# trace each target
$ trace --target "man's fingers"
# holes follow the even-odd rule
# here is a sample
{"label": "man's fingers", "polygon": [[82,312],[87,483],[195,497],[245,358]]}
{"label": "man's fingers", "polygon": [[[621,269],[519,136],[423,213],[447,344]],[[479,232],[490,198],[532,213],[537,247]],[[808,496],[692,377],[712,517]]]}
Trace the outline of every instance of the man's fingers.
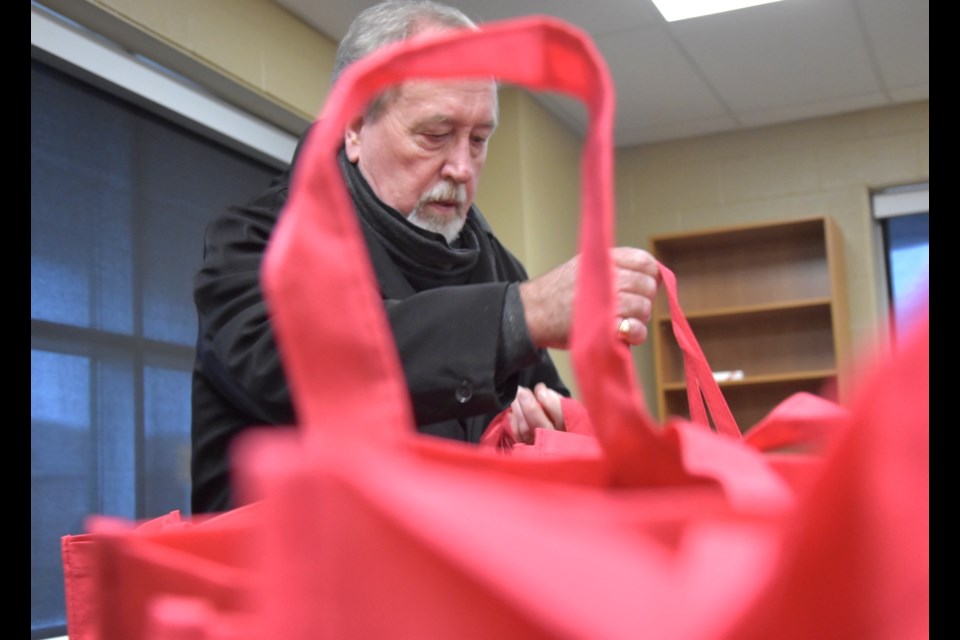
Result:
{"label": "man's fingers", "polygon": [[617,334],[620,339],[626,343],[632,345],[639,345],[645,342],[649,334],[647,326],[639,320],[631,318],[622,318],[617,323]]}
{"label": "man's fingers", "polygon": [[529,426],[523,414],[523,410],[520,404],[519,395],[511,405],[510,420],[510,426],[516,441],[524,443],[530,443],[532,439]]}
{"label": "man's fingers", "polygon": [[517,442],[532,443],[534,439],[534,429],[544,429],[565,430],[565,426],[562,407],[562,396],[542,383],[538,383],[533,391],[525,387],[518,387],[516,398],[511,404],[510,425]]}
{"label": "man's fingers", "polygon": [[630,247],[617,247],[612,250],[612,255],[615,265],[622,268],[643,273],[653,277],[658,283],[660,279],[659,266],[657,260],[648,252],[641,249]]}
{"label": "man's fingers", "polygon": [[535,394],[538,401],[546,416],[550,421],[555,429],[560,430],[564,430],[565,426],[562,408],[562,396],[542,383],[538,383],[535,388]]}
{"label": "man's fingers", "polygon": [[554,423],[541,405],[539,400],[530,389],[524,387],[520,387],[517,394],[524,417],[531,430],[531,439],[533,435],[532,430],[537,428],[554,429]]}

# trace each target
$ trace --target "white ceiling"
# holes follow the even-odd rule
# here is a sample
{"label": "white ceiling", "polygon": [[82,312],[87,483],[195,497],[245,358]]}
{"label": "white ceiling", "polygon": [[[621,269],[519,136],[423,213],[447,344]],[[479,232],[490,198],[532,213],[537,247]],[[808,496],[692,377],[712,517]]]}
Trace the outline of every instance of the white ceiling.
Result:
{"label": "white ceiling", "polygon": [[[929,99],[929,0],[791,0],[667,24],[650,0],[447,0],[476,21],[483,22],[540,14],[558,17],[588,32],[594,39],[613,76],[617,94],[615,136],[617,146],[634,145],[785,122]],[[279,5],[338,42],[355,15],[378,0],[274,0]],[[537,95],[542,103],[577,132],[584,130],[585,114],[580,104],[559,95]]]}

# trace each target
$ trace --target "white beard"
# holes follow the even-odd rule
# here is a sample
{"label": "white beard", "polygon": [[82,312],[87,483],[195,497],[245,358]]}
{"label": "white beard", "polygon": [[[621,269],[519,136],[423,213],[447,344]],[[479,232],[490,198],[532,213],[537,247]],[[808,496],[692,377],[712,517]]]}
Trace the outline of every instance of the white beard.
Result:
{"label": "white beard", "polygon": [[[461,184],[457,184],[447,181],[443,181],[438,183],[422,196],[413,210],[408,214],[407,219],[410,223],[422,229],[437,233],[443,236],[451,246],[458,237],[465,223],[468,206],[466,200],[466,188]],[[425,205],[431,202],[449,202],[454,200],[457,205],[457,215],[451,218],[429,215]]]}

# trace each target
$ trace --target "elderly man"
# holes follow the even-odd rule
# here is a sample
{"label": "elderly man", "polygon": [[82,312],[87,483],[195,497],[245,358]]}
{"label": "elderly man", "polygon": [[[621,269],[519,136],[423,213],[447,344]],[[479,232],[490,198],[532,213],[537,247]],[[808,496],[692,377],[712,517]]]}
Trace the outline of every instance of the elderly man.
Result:
{"label": "elderly man", "polygon": [[[523,265],[499,241],[473,201],[498,115],[497,88],[492,79],[408,82],[388,90],[346,128],[339,161],[362,228],[406,378],[419,432],[477,443],[489,423],[506,408],[512,406],[510,427],[518,441],[531,441],[534,428],[564,429],[560,398],[569,394],[546,349],[566,347],[570,328],[577,258],[531,281]],[[264,251],[287,196],[290,172],[286,172],[246,205],[231,208],[212,221],[207,231],[203,265],[194,280],[200,330],[193,379],[192,451],[193,513],[214,512],[236,507],[231,494],[229,457],[232,438],[248,427],[297,423],[260,288],[259,271]],[[356,18],[339,47],[332,81],[351,63],[389,43],[451,29],[478,27],[460,11],[436,2],[389,0],[366,10]],[[644,341],[657,285],[657,264],[646,251],[622,246],[613,250],[617,279],[621,338],[634,345]]]}

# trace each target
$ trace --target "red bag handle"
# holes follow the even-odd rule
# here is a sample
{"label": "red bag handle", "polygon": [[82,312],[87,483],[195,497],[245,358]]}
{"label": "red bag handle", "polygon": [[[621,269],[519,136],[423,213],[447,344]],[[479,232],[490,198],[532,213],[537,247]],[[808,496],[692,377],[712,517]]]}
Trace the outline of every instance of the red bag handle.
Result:
{"label": "red bag handle", "polygon": [[705,356],[679,303],[677,283],[675,274],[661,263],[658,263],[662,279],[662,288],[667,297],[673,332],[683,357],[689,410],[691,421],[697,424],[705,426],[709,425],[707,408],[717,432],[740,439],[743,437],[715,378]]}
{"label": "red bag handle", "polygon": [[[612,140],[614,94],[607,67],[587,34],[555,18],[536,17],[484,24],[478,31],[464,30],[394,44],[350,66],[336,83],[303,149],[292,179],[290,197],[265,254],[262,274],[263,286],[295,405],[307,438],[321,430],[360,431],[369,440],[394,441],[415,431],[402,370],[360,229],[336,162],[336,155],[347,123],[377,94],[400,81],[416,78],[493,77],[536,90],[554,90],[581,100],[590,114],[581,163],[582,180],[579,277],[576,285],[571,354],[582,396],[598,438],[614,470],[626,471],[633,478],[676,477],[680,465],[676,445],[658,437],[657,425],[645,407],[637,385],[629,348],[616,335],[615,291],[609,249],[613,239]],[[636,460],[650,461],[638,471]]]}

